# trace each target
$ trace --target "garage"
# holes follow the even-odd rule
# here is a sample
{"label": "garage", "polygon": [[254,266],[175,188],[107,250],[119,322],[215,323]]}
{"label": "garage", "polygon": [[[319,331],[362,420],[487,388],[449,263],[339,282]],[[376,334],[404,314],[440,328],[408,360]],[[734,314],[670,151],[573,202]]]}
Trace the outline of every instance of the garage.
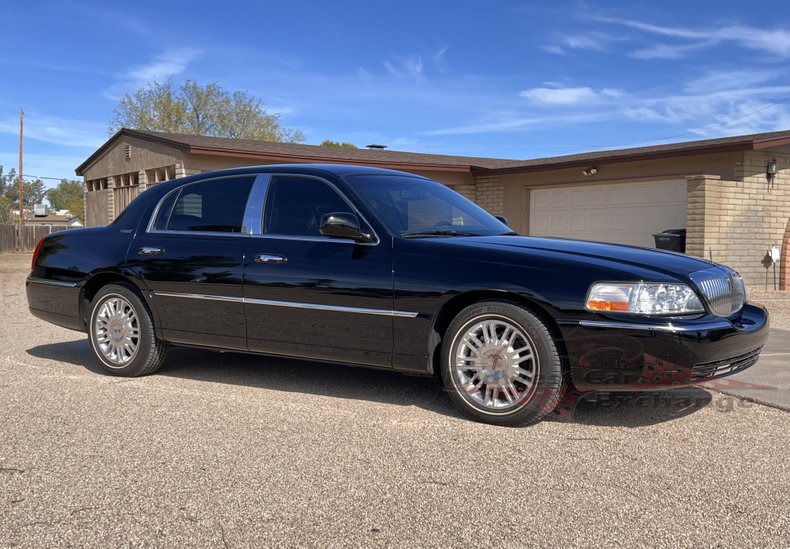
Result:
{"label": "garage", "polygon": [[535,236],[550,236],[654,247],[652,234],[666,229],[686,228],[687,181],[676,180],[573,186],[545,189],[531,189],[529,195],[529,234]]}

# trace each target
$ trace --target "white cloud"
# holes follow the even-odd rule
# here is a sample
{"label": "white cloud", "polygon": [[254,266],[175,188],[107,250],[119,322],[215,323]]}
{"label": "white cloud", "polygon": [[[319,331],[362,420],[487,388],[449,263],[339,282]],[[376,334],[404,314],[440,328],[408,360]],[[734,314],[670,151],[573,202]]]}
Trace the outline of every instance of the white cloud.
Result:
{"label": "white cloud", "polygon": [[684,86],[686,91],[692,93],[708,93],[719,90],[749,88],[784,77],[786,72],[782,70],[773,70],[762,67],[758,69],[741,68],[731,69],[722,68],[714,70],[709,70],[688,80]]}
{"label": "white cloud", "polygon": [[152,58],[149,62],[126,69],[116,76],[116,83],[104,91],[104,95],[114,101],[118,101],[127,92],[136,90],[155,82],[163,83],[168,79],[184,72],[190,64],[202,54],[201,50],[194,48],[180,48],[166,50]]}
{"label": "white cloud", "polygon": [[[74,147],[83,147],[98,148],[106,139],[106,126],[78,119],[68,119],[44,115],[31,111],[25,113],[24,134],[25,138],[49,143]],[[19,119],[14,116],[0,120],[0,133],[19,135]]]}
{"label": "white cloud", "polygon": [[652,45],[648,47],[635,50],[629,53],[629,57],[646,60],[653,59],[679,59],[684,57],[690,52],[715,45],[717,41],[709,40],[705,41],[682,45],[658,44]]}
{"label": "white cloud", "polygon": [[180,48],[168,50],[156,56],[148,63],[127,70],[124,74],[125,78],[144,85],[155,81],[162,82],[183,72],[191,62],[198,58],[201,54],[200,50],[193,48]]}
{"label": "white cloud", "polygon": [[[784,104],[790,90],[790,85],[762,86],[742,86],[736,81],[728,81],[723,73],[709,72],[689,80],[685,85],[685,94],[656,95],[611,88],[594,89],[588,86],[562,87],[557,83],[544,83],[543,86],[522,91],[519,96],[530,101],[519,110],[493,110],[474,123],[426,132],[432,135],[457,135],[514,131],[538,127],[569,126],[594,122],[628,121],[633,123],[669,126],[691,135],[707,136],[768,131],[790,127],[790,103]],[[759,82],[777,78],[779,74],[759,75],[743,68],[744,82]],[[540,108],[540,115],[536,115],[535,106]],[[575,109],[572,114],[567,113],[569,108]]]}
{"label": "white cloud", "polygon": [[742,25],[728,25],[706,28],[702,27],[693,29],[682,27],[663,26],[646,23],[641,21],[621,18],[594,16],[593,21],[626,27],[646,33],[676,39],[694,41],[690,44],[671,45],[661,44],[632,52],[632,56],[645,59],[656,58],[680,58],[688,51],[714,46],[721,43],[734,43],[743,48],[766,52],[781,57],[790,57],[790,31],[779,28],[765,28]]}
{"label": "white cloud", "polygon": [[551,53],[557,55],[566,55],[566,51],[561,47],[557,45],[544,45],[540,48],[549,53]]}
{"label": "white cloud", "polygon": [[609,51],[611,43],[623,40],[622,37],[598,31],[584,34],[554,34],[551,44],[540,46],[543,50],[553,54],[561,55],[565,55],[568,50],[579,50],[597,52],[605,52]]}
{"label": "white cloud", "polygon": [[[32,153],[26,153],[24,159],[24,171],[27,176],[80,180],[75,174],[75,168],[85,161],[92,151],[88,151],[82,154],[68,155]],[[0,151],[0,165],[4,166],[6,172],[12,168],[17,169],[18,151]],[[49,179],[43,179],[45,186],[50,187],[56,186],[59,182]]]}
{"label": "white cloud", "polygon": [[624,94],[621,90],[606,88],[596,91],[589,87],[537,87],[522,91],[519,95],[523,98],[537,104],[558,106],[556,105],[571,106],[593,103],[605,97],[613,98],[620,97]]}
{"label": "white cloud", "polygon": [[390,74],[398,78],[413,80],[419,82],[423,80],[423,70],[424,66],[422,56],[418,55],[411,55],[404,57],[400,57],[384,61],[384,67]]}
{"label": "white cloud", "polygon": [[427,135],[464,135],[513,131],[519,131],[531,128],[564,126],[588,123],[604,120],[610,117],[610,113],[591,113],[570,115],[562,114],[538,117],[520,116],[515,116],[511,113],[498,113],[489,120],[481,123],[434,130],[423,132]]}

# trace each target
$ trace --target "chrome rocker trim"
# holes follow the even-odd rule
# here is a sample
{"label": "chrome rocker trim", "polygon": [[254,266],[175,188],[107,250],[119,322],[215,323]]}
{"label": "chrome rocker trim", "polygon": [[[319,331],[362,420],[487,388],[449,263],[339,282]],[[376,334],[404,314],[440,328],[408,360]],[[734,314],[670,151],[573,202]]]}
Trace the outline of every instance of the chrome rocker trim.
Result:
{"label": "chrome rocker trim", "polygon": [[206,300],[281,307],[338,312],[384,316],[407,318],[416,318],[420,313],[414,312],[363,308],[342,306],[326,305],[307,303],[267,300],[250,298],[201,294],[154,291],[153,294],[160,297],[167,297]]}
{"label": "chrome rocker trim", "polygon": [[53,286],[67,288],[76,288],[79,284],[75,282],[69,282],[52,280],[35,277],[29,277],[25,280],[29,283],[36,284]]}
{"label": "chrome rocker trim", "polygon": [[653,330],[673,333],[706,331],[733,327],[732,324],[726,320],[713,321],[701,324],[691,325],[674,325],[670,323],[666,324],[645,324],[611,321],[581,320],[578,324],[583,327],[596,328],[630,329],[633,330]]}

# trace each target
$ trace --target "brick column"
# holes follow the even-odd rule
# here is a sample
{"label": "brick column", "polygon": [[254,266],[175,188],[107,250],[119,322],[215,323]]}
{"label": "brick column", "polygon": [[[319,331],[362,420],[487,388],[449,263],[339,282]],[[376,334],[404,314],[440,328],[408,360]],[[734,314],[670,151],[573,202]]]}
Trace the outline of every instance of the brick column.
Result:
{"label": "brick column", "polygon": [[107,178],[108,183],[107,184],[108,195],[107,198],[107,205],[108,223],[114,221],[115,217],[114,192],[115,186],[114,177],[111,176]]}
{"label": "brick column", "polygon": [[493,215],[504,215],[504,187],[500,180],[499,176],[480,176],[475,178],[476,194],[475,198],[477,203]]}
{"label": "brick column", "polygon": [[87,219],[88,215],[87,204],[87,196],[88,190],[87,185],[87,181],[84,176],[82,185],[83,189],[83,218],[82,220],[83,226],[88,226],[88,221]]}
{"label": "brick column", "polygon": [[721,183],[720,176],[700,175],[687,178],[687,186],[686,253],[694,256],[708,258],[712,249],[715,260],[719,247],[721,208]]}
{"label": "brick column", "polygon": [[148,189],[147,180],[147,176],[145,171],[141,169],[138,173],[138,177],[139,191],[141,193]]}
{"label": "brick column", "polygon": [[790,218],[788,220],[782,244],[780,248],[781,257],[780,258],[780,273],[779,290],[790,290]]}
{"label": "brick column", "polygon": [[477,200],[476,199],[476,189],[474,183],[470,183],[466,184],[452,185],[453,190],[473,201]]}

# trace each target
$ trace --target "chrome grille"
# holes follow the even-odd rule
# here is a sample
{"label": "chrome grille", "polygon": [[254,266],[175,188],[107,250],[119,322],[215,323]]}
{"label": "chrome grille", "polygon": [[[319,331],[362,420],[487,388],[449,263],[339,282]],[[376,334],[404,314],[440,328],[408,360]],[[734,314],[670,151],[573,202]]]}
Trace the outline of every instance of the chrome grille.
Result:
{"label": "chrome grille", "polygon": [[704,298],[713,313],[720,316],[730,316],[741,309],[745,301],[745,291],[742,279],[735,271],[722,267],[714,267],[709,269],[698,271],[690,275],[691,279],[696,283]]}
{"label": "chrome grille", "polygon": [[762,347],[760,347],[746,354],[715,362],[697,364],[692,368],[692,381],[702,381],[736,373],[750,367],[756,363],[759,357]]}

